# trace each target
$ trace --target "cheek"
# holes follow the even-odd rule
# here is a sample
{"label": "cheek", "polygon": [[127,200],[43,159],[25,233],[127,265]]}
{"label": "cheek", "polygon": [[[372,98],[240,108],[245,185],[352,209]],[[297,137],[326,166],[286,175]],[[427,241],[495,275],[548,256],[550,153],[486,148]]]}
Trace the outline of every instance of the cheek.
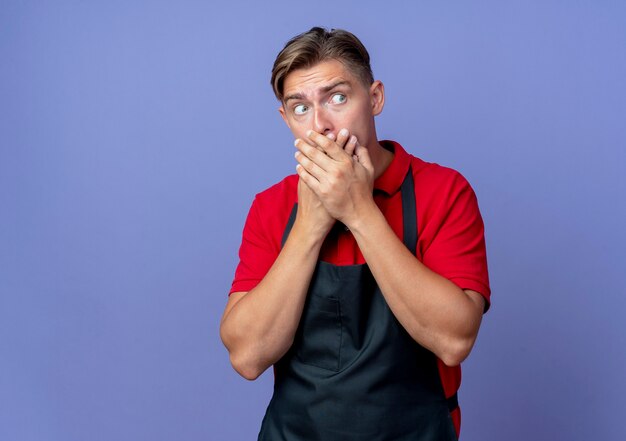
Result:
{"label": "cheek", "polygon": [[364,113],[359,111],[355,111],[348,116],[350,117],[345,118],[345,122],[350,130],[354,132],[359,132],[359,134],[364,135],[367,130],[368,124],[367,118],[364,117]]}
{"label": "cheek", "polygon": [[290,130],[294,136],[294,138],[304,138],[307,130],[309,129],[308,123],[306,118],[290,118],[288,126]]}
{"label": "cheek", "polygon": [[337,129],[338,130],[342,128],[347,128],[351,131],[355,129],[359,124],[359,117],[358,119],[359,112],[355,109],[342,109],[335,112],[331,112],[329,118]]}
{"label": "cheek", "polygon": [[363,127],[363,119],[361,114],[355,112],[355,113],[350,116],[349,120],[350,124],[353,128],[355,131],[357,128],[362,129]]}
{"label": "cheek", "polygon": [[301,139],[305,139],[307,138],[306,133],[309,129],[309,127],[298,124],[296,125],[292,125],[291,130],[292,133],[294,137],[294,139],[300,138]]}

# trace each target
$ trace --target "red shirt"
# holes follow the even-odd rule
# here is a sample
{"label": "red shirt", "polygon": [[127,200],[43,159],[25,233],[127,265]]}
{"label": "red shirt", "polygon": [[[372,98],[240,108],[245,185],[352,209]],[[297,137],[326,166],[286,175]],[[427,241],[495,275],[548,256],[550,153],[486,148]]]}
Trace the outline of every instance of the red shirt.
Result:
{"label": "red shirt", "polygon": [[[476,196],[467,180],[455,170],[422,160],[407,153],[400,144],[392,141],[382,141],[381,145],[395,153],[392,162],[374,184],[374,200],[395,233],[401,240],[403,235],[402,208],[400,187],[410,165],[414,176],[418,232],[416,257],[430,269],[453,282],[462,289],[469,289],[481,293],[486,301],[485,312],[490,304],[490,295],[483,222],[479,210]],[[239,255],[240,260],[230,292],[249,292],[263,279],[281,250],[281,240],[293,206],[297,201],[298,175],[291,175],[270,188],[256,195],[245,223]],[[320,260],[337,265],[349,265],[366,263],[351,232],[335,227],[327,237],[320,252]],[[439,372],[446,397],[453,395],[459,389],[461,378],[460,366],[448,367],[439,360]],[[458,409],[452,413],[457,435],[460,428],[460,413]]]}

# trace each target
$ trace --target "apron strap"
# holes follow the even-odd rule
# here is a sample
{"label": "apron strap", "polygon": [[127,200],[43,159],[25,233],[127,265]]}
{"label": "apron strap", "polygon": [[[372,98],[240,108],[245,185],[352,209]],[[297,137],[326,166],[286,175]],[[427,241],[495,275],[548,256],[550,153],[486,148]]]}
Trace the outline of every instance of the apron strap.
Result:
{"label": "apron strap", "polygon": [[290,214],[286,227],[284,230],[281,242],[281,250],[284,245],[294,224],[297,212],[297,203],[295,203]]}
{"label": "apron strap", "polygon": [[448,398],[446,400],[448,407],[449,412],[451,413],[456,409],[459,407],[458,402],[458,395],[455,391],[455,394]]}
{"label": "apron strap", "polygon": [[418,235],[417,218],[414,183],[411,165],[409,168],[401,186],[401,191],[403,218],[403,241],[405,245],[415,257]]}
{"label": "apron strap", "polygon": [[[403,217],[403,241],[405,245],[415,257],[418,235],[417,214],[416,207],[414,182],[411,165],[402,183],[401,190]],[[450,413],[459,407],[458,400],[458,395],[455,391],[453,395],[446,399],[447,406]]]}

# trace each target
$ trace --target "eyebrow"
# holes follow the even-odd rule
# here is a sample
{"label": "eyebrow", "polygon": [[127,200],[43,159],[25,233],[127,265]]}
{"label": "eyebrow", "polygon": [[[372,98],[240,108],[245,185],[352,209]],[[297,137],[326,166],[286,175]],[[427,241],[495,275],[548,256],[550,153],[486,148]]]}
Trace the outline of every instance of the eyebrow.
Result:
{"label": "eyebrow", "polygon": [[[326,93],[340,86],[345,85],[350,85],[349,81],[341,80],[319,89],[321,93]],[[286,103],[290,100],[299,100],[306,99],[306,95],[301,93],[295,93],[289,95],[284,98],[284,102]]]}

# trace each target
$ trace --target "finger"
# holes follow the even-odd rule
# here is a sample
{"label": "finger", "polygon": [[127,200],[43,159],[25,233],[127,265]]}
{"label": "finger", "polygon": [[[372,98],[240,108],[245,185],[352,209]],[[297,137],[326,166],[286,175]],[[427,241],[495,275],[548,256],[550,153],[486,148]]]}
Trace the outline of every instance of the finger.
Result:
{"label": "finger", "polygon": [[338,132],[336,143],[340,148],[345,148],[346,141],[348,140],[349,136],[349,132],[345,127]]}
{"label": "finger", "polygon": [[[335,135],[332,133],[328,133],[326,136],[333,141],[335,141]],[[313,146],[319,150],[319,151],[324,152],[324,150],[319,146],[311,144],[313,145]],[[296,141],[297,143],[297,140]]]}
{"label": "finger", "polygon": [[316,179],[320,182],[325,176],[325,171],[314,162],[307,157],[299,151],[295,152],[295,157],[299,165],[303,167],[306,171]]}
{"label": "finger", "polygon": [[312,176],[299,164],[296,167],[296,171],[301,181],[305,183],[315,194],[318,194],[318,191],[320,183]]}
{"label": "finger", "polygon": [[301,153],[312,161],[325,171],[329,170],[332,165],[333,160],[317,147],[299,138],[297,138],[294,144]]}
{"label": "finger", "polygon": [[357,145],[357,139],[354,135],[350,137],[350,139],[345,146],[344,149],[347,154],[351,156],[354,154],[355,149]]}
{"label": "finger", "polygon": [[307,141],[322,148],[322,150],[326,153],[332,158],[338,160],[344,154],[343,149],[338,146],[335,142],[329,139],[325,136],[311,130],[307,131]]}
{"label": "finger", "polygon": [[373,170],[373,165],[370,158],[369,153],[366,147],[359,145],[357,145],[355,150],[355,154],[357,157],[359,163],[363,165],[366,169],[371,170],[369,171]]}

